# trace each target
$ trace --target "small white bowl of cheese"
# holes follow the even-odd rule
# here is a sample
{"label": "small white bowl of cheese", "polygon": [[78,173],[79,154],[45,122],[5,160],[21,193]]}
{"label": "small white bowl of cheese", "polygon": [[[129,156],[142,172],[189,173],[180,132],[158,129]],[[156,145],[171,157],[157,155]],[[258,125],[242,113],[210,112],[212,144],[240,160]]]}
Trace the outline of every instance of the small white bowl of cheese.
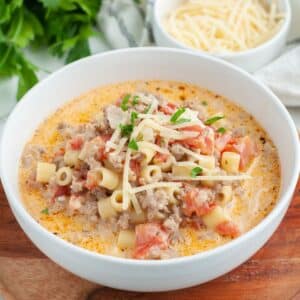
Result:
{"label": "small white bowl of cheese", "polygon": [[162,46],[180,48],[191,50],[197,52],[204,52],[226,60],[250,72],[254,72],[274,59],[280,54],[286,43],[289,31],[291,20],[291,9],[289,0],[262,0],[256,1],[252,0],[246,1],[224,0],[156,0],[154,4],[153,21],[153,27],[155,40],[158,46]]}

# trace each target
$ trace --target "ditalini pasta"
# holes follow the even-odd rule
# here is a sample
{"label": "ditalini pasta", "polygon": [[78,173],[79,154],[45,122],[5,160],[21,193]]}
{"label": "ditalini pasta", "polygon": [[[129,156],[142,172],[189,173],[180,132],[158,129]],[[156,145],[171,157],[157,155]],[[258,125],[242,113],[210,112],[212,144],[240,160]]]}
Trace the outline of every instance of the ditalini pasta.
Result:
{"label": "ditalini pasta", "polygon": [[276,149],[270,139],[253,118],[241,109],[220,96],[194,86],[176,82],[152,81],[123,83],[101,88],[85,95],[62,108],[42,124],[25,148],[20,170],[20,187],[26,206],[39,223],[63,238],[82,247],[105,254],[138,259],[161,259],[194,254],[217,246],[239,236],[257,224],[275,205],[280,186],[280,171]]}
{"label": "ditalini pasta", "polygon": [[166,17],[164,24],[166,29],[174,38],[190,47],[214,53],[238,52],[247,50],[257,46],[272,38],[279,29],[285,16],[279,12],[277,0],[265,1],[267,0],[250,0],[246,1],[226,0],[186,0]]}

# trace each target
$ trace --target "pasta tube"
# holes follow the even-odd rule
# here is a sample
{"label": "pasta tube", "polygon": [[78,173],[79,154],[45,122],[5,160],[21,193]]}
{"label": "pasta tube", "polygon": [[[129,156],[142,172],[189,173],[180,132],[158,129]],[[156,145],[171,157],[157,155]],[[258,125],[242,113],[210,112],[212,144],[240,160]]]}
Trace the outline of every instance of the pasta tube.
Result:
{"label": "pasta tube", "polygon": [[99,177],[99,182],[97,183],[101,186],[110,190],[114,190],[119,184],[120,181],[119,178],[118,174],[117,174],[106,168],[102,167],[96,170]]}
{"label": "pasta tube", "polygon": [[100,217],[104,220],[109,219],[117,215],[117,213],[116,211],[111,204],[111,199],[109,198],[105,198],[107,199],[102,199],[98,201],[98,211],[100,215]]}
{"label": "pasta tube", "polygon": [[129,249],[134,248],[135,244],[136,236],[134,231],[126,230],[121,230],[118,237],[117,244],[118,248],[123,249]]}
{"label": "pasta tube", "polygon": [[162,178],[162,172],[160,167],[155,165],[151,165],[144,167],[141,173],[142,177],[144,178],[146,183],[151,183],[160,181]]}
{"label": "pasta tube", "polygon": [[236,173],[239,171],[240,159],[240,155],[236,153],[232,152],[223,152],[221,160],[221,165],[224,170],[231,173]]}
{"label": "pasta tube", "polygon": [[56,173],[56,183],[61,186],[65,186],[71,183],[72,179],[72,171],[70,167],[61,167]]}
{"label": "pasta tube", "polygon": [[48,183],[51,177],[55,174],[56,170],[56,165],[54,164],[42,162],[38,162],[37,164],[36,173],[36,181],[39,182],[44,183]]}

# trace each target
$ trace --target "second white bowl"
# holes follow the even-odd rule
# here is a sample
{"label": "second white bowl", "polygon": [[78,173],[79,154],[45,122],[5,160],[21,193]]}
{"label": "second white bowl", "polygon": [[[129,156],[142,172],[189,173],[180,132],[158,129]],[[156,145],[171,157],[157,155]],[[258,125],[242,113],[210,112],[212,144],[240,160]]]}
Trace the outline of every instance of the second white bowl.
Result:
{"label": "second white bowl", "polygon": [[[285,14],[285,18],[281,28],[271,39],[255,48],[246,51],[229,54],[214,54],[212,55],[223,59],[240,67],[249,72],[254,72],[273,60],[281,53],[286,43],[290,27],[291,19],[291,9],[289,0],[279,0],[279,9]],[[191,50],[197,53],[203,53],[203,51],[192,48],[182,43],[174,38],[165,30],[163,23],[164,18],[168,15],[169,12],[176,8],[179,4],[183,2],[182,0],[157,0],[154,2],[153,17],[153,29],[155,40],[158,46],[179,48]]]}

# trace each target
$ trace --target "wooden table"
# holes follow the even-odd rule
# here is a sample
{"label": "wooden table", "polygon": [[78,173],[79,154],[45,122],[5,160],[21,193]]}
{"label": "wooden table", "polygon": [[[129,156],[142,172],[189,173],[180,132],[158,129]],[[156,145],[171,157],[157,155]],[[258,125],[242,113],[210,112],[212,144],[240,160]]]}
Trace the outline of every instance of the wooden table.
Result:
{"label": "wooden table", "polygon": [[0,293],[4,294],[4,299],[31,300],[61,300],[85,299],[89,300],[116,299],[124,300],[131,299],[154,299],[158,300],[165,299],[192,300],[197,299],[232,300],[236,299],[243,300],[260,300],[264,299],[277,300],[300,300],[300,180],[299,182],[292,203],[284,220],[269,242],[253,257],[241,266],[228,274],[206,284],[188,289],[166,293],[139,293],[119,291],[97,285],[79,278],[62,269],[43,255],[28,239],[20,228],[12,214],[0,183]]}

